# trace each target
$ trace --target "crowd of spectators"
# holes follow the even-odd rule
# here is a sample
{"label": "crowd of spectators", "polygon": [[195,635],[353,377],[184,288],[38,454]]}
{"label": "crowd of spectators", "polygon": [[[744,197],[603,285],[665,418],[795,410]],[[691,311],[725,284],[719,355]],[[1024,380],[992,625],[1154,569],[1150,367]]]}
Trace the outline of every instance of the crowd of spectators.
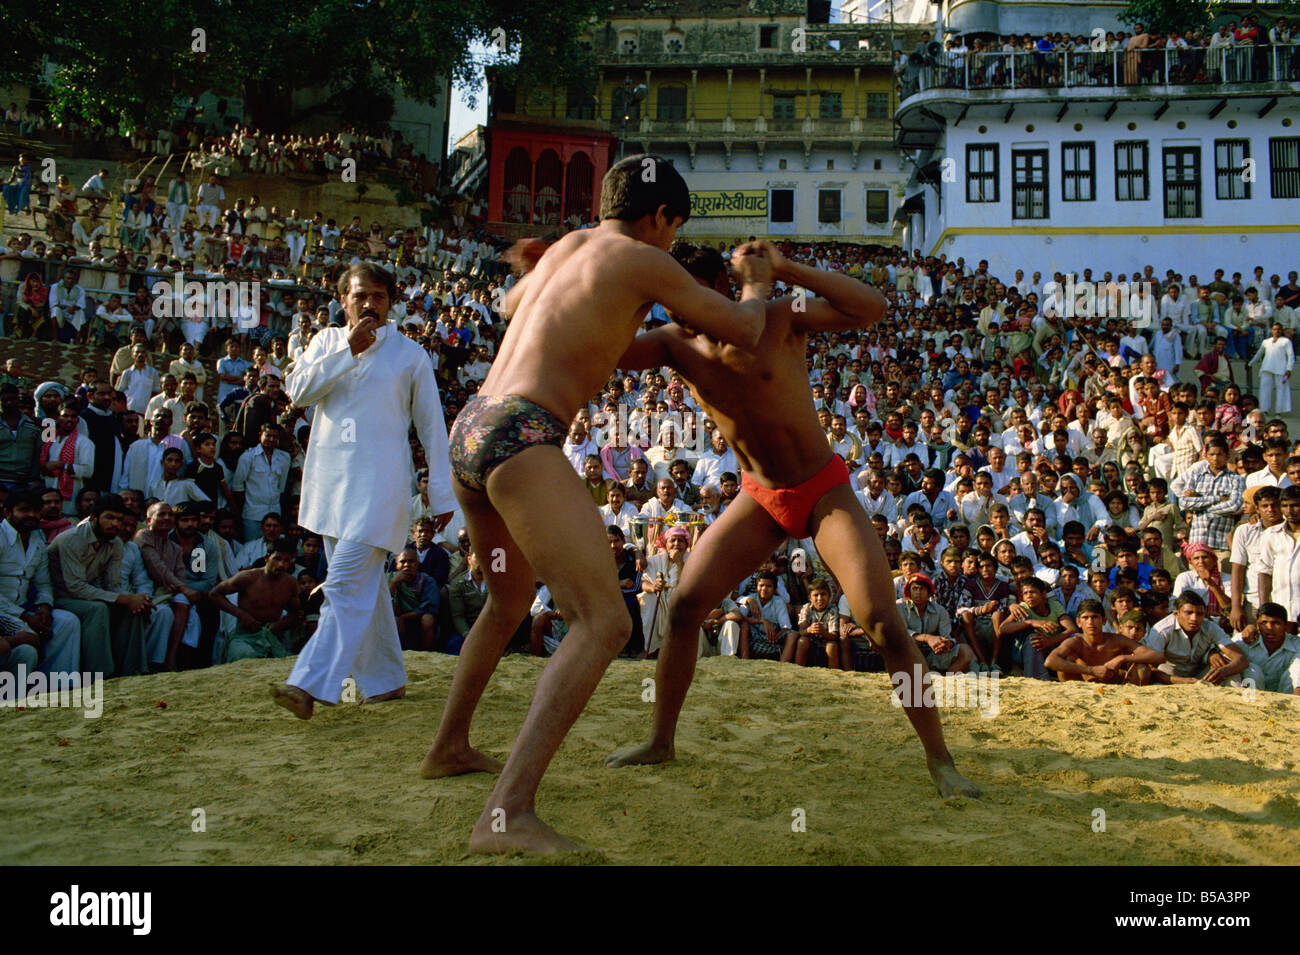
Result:
{"label": "crowd of spectators", "polygon": [[1152,33],[1139,23],[1131,34],[1125,31],[1085,34],[1045,33],[1040,37],[989,34],[947,37],[940,47],[927,32],[911,53],[895,52],[894,65],[900,96],[935,87],[1010,89],[1073,86],[1242,83],[1300,79],[1300,46],[1287,17],[1277,17],[1271,27],[1261,25],[1257,14],[1248,14],[1240,20],[1227,20],[1212,31]]}
{"label": "crowd of spectators", "polygon": [[[230,335],[268,346],[277,337],[287,346],[303,315],[329,305],[333,319],[340,313],[329,292],[338,275],[356,261],[376,262],[395,272],[409,296],[397,317],[423,325],[426,318],[448,330],[486,309],[502,275],[499,239],[469,227],[463,209],[419,228],[393,228],[376,221],[344,220],[261,204],[258,197],[228,197],[217,175],[195,184],[179,172],[164,191],[147,175],[123,198],[121,220],[108,224],[101,214],[109,198],[103,169],[77,189],[63,176],[50,196],[45,239],[27,232],[11,235],[0,258],[0,321],[6,321],[10,334],[117,348],[141,328],[154,346],[177,352],[183,340],[205,355],[219,353]],[[200,310],[180,291],[156,303],[155,287],[177,277],[230,289],[231,301],[206,302]],[[30,178],[30,157],[20,155],[14,179]],[[451,298],[473,307],[456,310]]]}
{"label": "crowd of spectators", "polygon": [[[1080,273],[1099,288],[1097,313],[1083,319],[1060,307],[1066,276],[993,276],[987,266],[878,246],[783,244],[785,255],[866,280],[886,292],[888,314],[873,328],[814,337],[808,344],[808,382],[831,449],[845,459],[885,549],[902,616],[934,670],[987,671],[1044,679],[1241,682],[1290,693],[1300,679],[1300,453],[1288,426],[1293,331],[1300,295],[1297,275],[1201,278],[1147,266],[1131,275]],[[221,662],[229,653],[230,600],[251,577],[210,598],[203,589],[277,561],[299,578],[301,605],[286,606],[277,648],[289,653],[307,636],[313,590],[327,572],[317,539],[293,522],[311,410],[292,407],[280,383],[295,357],[322,325],[340,320],[338,294],[323,289],[289,316],[290,337],[263,339],[231,329],[213,382],[189,344],[160,376],[149,330],[136,323],[108,367],[87,367],[78,382],[30,382],[12,360],[0,389],[0,482],[11,524],[0,526],[0,578],[18,599],[1,612],[50,634],[31,563],[48,562],[54,610],[72,613],[90,633],[133,656],[114,671]],[[672,592],[701,535],[739,493],[736,457],[671,368],[614,376],[573,421],[564,449],[601,512],[634,630],[625,653],[653,657],[663,639]],[[883,668],[809,539],[791,539],[714,611],[700,634],[700,651],[851,669]],[[428,463],[413,438],[411,466],[394,462],[394,480],[411,480],[411,541],[394,559],[390,585],[406,648],[456,651],[486,598],[483,574],[460,517],[436,536],[424,490]],[[487,374],[506,326],[496,309],[496,281],[448,272],[435,284],[403,274],[393,318],[435,363],[448,424]],[[564,639],[565,626],[543,586],[515,645],[542,655]],[[191,579],[192,558],[163,575],[151,551],[164,537],[189,554],[204,541],[204,580]],[[73,532],[72,574],[99,572],[95,597],[54,570],[63,537]],[[131,583],[129,538],[143,554],[145,575]],[[40,511],[25,538],[21,525],[25,500]],[[101,567],[96,541],[126,555]],[[241,641],[237,652],[278,656],[276,649]],[[646,323],[669,319],[656,305]]]}

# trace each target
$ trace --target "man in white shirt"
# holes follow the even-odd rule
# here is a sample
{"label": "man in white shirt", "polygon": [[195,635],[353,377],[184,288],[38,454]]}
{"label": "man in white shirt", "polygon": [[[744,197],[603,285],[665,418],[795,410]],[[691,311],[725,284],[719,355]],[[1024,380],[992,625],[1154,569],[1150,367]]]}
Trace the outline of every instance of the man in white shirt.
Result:
{"label": "man in white shirt", "polygon": [[63,279],[50,288],[48,301],[49,313],[59,331],[70,326],[76,334],[81,332],[87,321],[86,297],[83,289],[75,283],[76,273],[72,268],[64,271]]}
{"label": "man in white shirt", "polygon": [[162,390],[149,399],[144,412],[146,418],[152,420],[157,410],[164,407],[171,412],[172,420],[169,434],[178,435],[184,428],[186,410],[185,403],[178,395],[178,383],[174,375],[168,373],[162,377]]}
{"label": "man in white shirt", "polygon": [[1015,278],[1011,286],[1019,291],[1022,298],[1027,296],[1033,289],[1031,283],[1025,278],[1023,269],[1015,269]]}
{"label": "man in white shirt", "polygon": [[[408,536],[407,511],[413,474],[408,434],[414,425],[430,468],[429,499],[438,510],[434,531],[443,529],[455,511],[446,429],[431,364],[424,349],[388,325],[389,308],[398,291],[391,273],[370,264],[351,266],[339,280],[349,326],[321,329],[294,366],[285,387],[295,406],[315,406],[313,430],[304,467],[299,523],[324,537],[329,573],[323,588],[325,596],[318,628],[299,656],[287,683],[275,691],[275,701],[303,719],[311,717],[315,701],[337,703],[349,672],[365,700],[373,702],[404,696],[406,679],[396,623],[383,574],[388,553],[400,550]],[[404,462],[405,481],[393,475],[394,465]]]}
{"label": "man in white shirt", "polygon": [[1289,378],[1294,366],[1294,353],[1291,340],[1284,335],[1284,330],[1280,324],[1275,322],[1272,327],[1272,336],[1263,340],[1254,356],[1249,362],[1249,366],[1259,365],[1259,407],[1266,414],[1284,415],[1291,413],[1291,393]]}
{"label": "man in white shirt", "polygon": [[[866,477],[865,487],[858,494],[869,516],[882,515],[891,526],[898,521],[896,498],[887,490],[884,474],[879,471],[871,471]],[[859,482],[864,478],[861,471],[858,476]]]}
{"label": "man in white shirt", "polygon": [[734,450],[730,448],[720,429],[715,428],[710,437],[711,444],[709,449],[702,453],[696,465],[690,483],[702,488],[708,485],[720,485],[722,472],[730,472],[737,473],[741,470],[737,462]]}
{"label": "man in white shirt", "polygon": [[1125,335],[1120,338],[1121,354],[1128,361],[1132,361],[1150,352],[1146,338],[1139,333],[1132,322],[1128,322],[1125,328]]}
{"label": "man in white shirt", "polygon": [[245,542],[252,541],[258,538],[262,518],[268,513],[281,511],[280,500],[285,488],[291,461],[288,453],[279,449],[279,426],[269,422],[262,425],[259,434],[259,445],[248,449],[240,457],[230,485],[242,516]]}
{"label": "man in white shirt", "polygon": [[148,364],[148,347],[143,344],[136,344],[132,350],[133,364],[120,374],[116,388],[126,394],[128,409],[143,415],[152,396],[161,390],[161,383],[158,371]]}
{"label": "man in white shirt", "polygon": [[40,455],[40,468],[46,487],[59,490],[64,497],[63,508],[64,516],[72,517],[76,515],[75,500],[86,478],[93,474],[95,462],[95,446],[88,437],[78,432],[79,417],[74,404],[61,409],[57,422],[53,440],[43,445]]}
{"label": "man in white shirt", "polygon": [[584,421],[580,417],[571,423],[569,437],[565,440],[562,450],[573,465],[576,473],[581,477],[584,472],[584,462],[587,455],[599,455],[600,449],[591,439]]}
{"label": "man in white shirt", "polygon": [[182,443],[181,439],[169,439],[169,423],[165,414],[161,414],[149,421],[146,437],[132,441],[125,454],[116,490],[120,492],[131,488],[143,492],[162,476],[161,457],[167,449]]}
{"label": "man in white shirt", "polygon": [[1282,491],[1281,502],[1283,521],[1260,534],[1261,559],[1259,579],[1259,599],[1261,603],[1274,602],[1280,604],[1286,609],[1289,621],[1300,619],[1300,487],[1293,486]]}
{"label": "man in white shirt", "polygon": [[1248,475],[1246,479],[1246,489],[1265,485],[1280,488],[1290,487],[1292,483],[1286,472],[1286,462],[1289,452],[1288,442],[1281,438],[1270,438],[1265,441],[1263,455],[1266,463],[1265,467]]}
{"label": "man in white shirt", "polygon": [[220,218],[222,205],[226,197],[223,187],[218,184],[217,177],[214,175],[209,177],[206,183],[201,184],[198,190],[196,211],[200,227],[207,226],[215,228]]}
{"label": "man in white shirt", "polygon": [[1019,471],[1000,447],[991,446],[988,453],[989,466],[979,470],[990,474],[993,480],[993,492],[998,495],[1004,494],[1006,488],[1014,478],[1019,477]]}
{"label": "man in white shirt", "polygon": [[83,197],[108,198],[109,193],[103,177],[108,175],[107,169],[99,169],[96,173],[88,178],[81,188],[80,192]]}

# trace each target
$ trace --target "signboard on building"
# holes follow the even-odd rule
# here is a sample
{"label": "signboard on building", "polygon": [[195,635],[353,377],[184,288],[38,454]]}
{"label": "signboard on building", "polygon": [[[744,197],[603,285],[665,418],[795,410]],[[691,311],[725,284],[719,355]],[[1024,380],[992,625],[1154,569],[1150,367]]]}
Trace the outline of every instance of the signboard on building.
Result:
{"label": "signboard on building", "polygon": [[720,190],[691,191],[691,218],[752,217],[766,217],[768,213],[768,191],[759,189],[730,191]]}

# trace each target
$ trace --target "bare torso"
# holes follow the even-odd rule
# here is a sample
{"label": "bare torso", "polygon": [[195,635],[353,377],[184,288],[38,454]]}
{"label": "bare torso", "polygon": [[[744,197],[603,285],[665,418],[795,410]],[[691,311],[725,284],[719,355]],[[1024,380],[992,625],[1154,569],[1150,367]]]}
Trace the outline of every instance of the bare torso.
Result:
{"label": "bare torso", "polygon": [[1072,641],[1073,652],[1069,655],[1078,663],[1088,666],[1102,666],[1114,657],[1131,652],[1137,646],[1132,640],[1116,634],[1104,633],[1098,644],[1093,645],[1080,635]]}
{"label": "bare torso", "polygon": [[527,277],[528,285],[510,323],[498,355],[480,389],[479,395],[519,395],[549,410],[567,424],[591,396],[600,391],[615,364],[634,337],[651,303],[626,279],[649,246],[610,230],[598,228],[571,232],[550,247]]}
{"label": "bare torso", "polygon": [[293,575],[286,574],[278,578],[271,577],[261,568],[244,572],[249,575],[236,590],[240,594],[238,607],[266,625],[275,623],[290,606],[299,588]]}
{"label": "bare torso", "polygon": [[753,351],[722,344],[701,335],[692,335],[673,324],[669,344],[672,365],[684,375],[701,407],[718,426],[734,450],[740,467],[755,481],[769,487],[792,487],[816,475],[830,459],[831,451],[816,414],[805,363],[806,334],[792,326],[791,298],[767,304],[765,330]]}

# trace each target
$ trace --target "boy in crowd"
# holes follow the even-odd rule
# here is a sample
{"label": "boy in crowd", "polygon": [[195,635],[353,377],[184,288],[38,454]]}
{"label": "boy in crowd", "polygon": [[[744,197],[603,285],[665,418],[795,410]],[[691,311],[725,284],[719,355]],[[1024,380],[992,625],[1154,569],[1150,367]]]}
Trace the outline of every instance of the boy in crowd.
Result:
{"label": "boy in crowd", "polygon": [[1070,636],[1052,650],[1045,662],[1046,668],[1056,672],[1060,681],[1079,680],[1091,682],[1114,683],[1127,682],[1142,685],[1149,683],[1151,667],[1147,664],[1135,663],[1108,666],[1110,661],[1126,653],[1132,653],[1140,644],[1135,640],[1105,631],[1105,611],[1099,600],[1089,598],[1081,601],[1074,617],[1080,632]]}

